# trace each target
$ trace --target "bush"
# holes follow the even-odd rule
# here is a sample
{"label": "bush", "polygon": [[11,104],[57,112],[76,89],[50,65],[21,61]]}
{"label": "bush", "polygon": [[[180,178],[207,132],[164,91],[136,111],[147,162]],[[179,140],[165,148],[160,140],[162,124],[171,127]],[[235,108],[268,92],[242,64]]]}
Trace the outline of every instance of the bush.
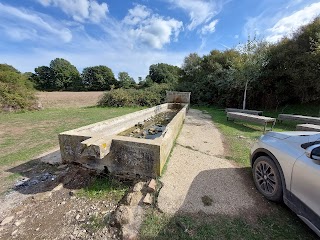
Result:
{"label": "bush", "polygon": [[30,109],[34,106],[36,98],[34,92],[32,83],[27,80],[27,78],[17,71],[3,70],[5,71],[0,71],[0,111],[6,110]]}
{"label": "bush", "polygon": [[150,87],[143,89],[117,89],[106,92],[103,96],[98,103],[99,106],[120,107],[129,106],[127,107],[138,106],[145,106],[149,107],[153,106],[158,105],[164,102],[165,96],[165,92],[169,87],[165,84],[155,84]]}

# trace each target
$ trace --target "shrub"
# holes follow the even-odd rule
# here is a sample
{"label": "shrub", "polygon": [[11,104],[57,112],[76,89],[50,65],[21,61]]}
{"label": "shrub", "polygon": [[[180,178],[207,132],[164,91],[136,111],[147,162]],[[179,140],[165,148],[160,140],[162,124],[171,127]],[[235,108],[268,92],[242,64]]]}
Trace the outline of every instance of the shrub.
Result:
{"label": "shrub", "polygon": [[164,102],[165,96],[165,92],[168,88],[167,84],[155,84],[150,87],[143,89],[117,89],[106,92],[103,96],[98,103],[99,106],[119,107],[128,106],[130,107],[135,106],[146,106],[148,107],[158,105]]}
{"label": "shrub", "polygon": [[30,109],[34,106],[36,98],[34,92],[32,83],[27,80],[27,78],[17,71],[13,71],[9,70],[0,71],[0,111],[7,110]]}

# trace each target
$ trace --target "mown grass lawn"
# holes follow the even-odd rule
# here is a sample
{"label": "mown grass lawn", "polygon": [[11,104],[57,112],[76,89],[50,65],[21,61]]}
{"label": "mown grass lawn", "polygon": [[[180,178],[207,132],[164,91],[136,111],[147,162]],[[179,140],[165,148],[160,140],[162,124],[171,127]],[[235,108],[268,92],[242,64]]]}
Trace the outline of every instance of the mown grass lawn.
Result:
{"label": "mown grass lawn", "polygon": [[[142,226],[140,235],[141,239],[319,239],[296,215],[283,204],[279,204],[269,203],[273,205],[274,210],[271,214],[258,216],[254,223],[242,217],[218,216],[208,216],[199,214],[193,215],[183,215],[179,214],[172,216],[153,210],[149,211]],[[199,109],[211,115],[214,122],[224,137],[224,141],[228,152],[226,158],[234,161],[244,167],[248,168],[248,174],[251,174],[249,157],[251,145],[263,134],[263,127],[245,122],[239,122],[227,121],[225,110],[217,107],[196,107]],[[319,112],[319,106],[291,106],[277,111],[265,111],[264,116],[276,117],[280,113],[302,114],[305,115],[318,116]],[[276,124],[274,131],[290,131],[295,129],[296,123],[291,123],[286,122]]]}

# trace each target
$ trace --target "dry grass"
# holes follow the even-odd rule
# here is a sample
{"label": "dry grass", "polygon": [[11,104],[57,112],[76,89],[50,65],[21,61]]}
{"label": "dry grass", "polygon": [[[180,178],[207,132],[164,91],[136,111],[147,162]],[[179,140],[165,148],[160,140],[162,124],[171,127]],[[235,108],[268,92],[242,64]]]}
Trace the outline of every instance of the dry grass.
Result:
{"label": "dry grass", "polygon": [[100,92],[38,92],[37,95],[44,108],[62,108],[79,107],[83,107],[92,106],[96,105],[100,97],[102,96],[103,92],[99,91]]}

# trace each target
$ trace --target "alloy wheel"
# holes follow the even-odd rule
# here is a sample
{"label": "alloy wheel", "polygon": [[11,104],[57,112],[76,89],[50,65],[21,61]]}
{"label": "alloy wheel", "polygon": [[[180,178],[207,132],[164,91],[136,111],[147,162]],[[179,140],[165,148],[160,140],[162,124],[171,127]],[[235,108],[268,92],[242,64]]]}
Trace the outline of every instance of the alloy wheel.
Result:
{"label": "alloy wheel", "polygon": [[260,161],[257,165],[255,169],[255,175],[256,181],[260,189],[267,195],[271,195],[276,191],[277,185],[277,178],[276,178],[274,169],[265,161]]}

